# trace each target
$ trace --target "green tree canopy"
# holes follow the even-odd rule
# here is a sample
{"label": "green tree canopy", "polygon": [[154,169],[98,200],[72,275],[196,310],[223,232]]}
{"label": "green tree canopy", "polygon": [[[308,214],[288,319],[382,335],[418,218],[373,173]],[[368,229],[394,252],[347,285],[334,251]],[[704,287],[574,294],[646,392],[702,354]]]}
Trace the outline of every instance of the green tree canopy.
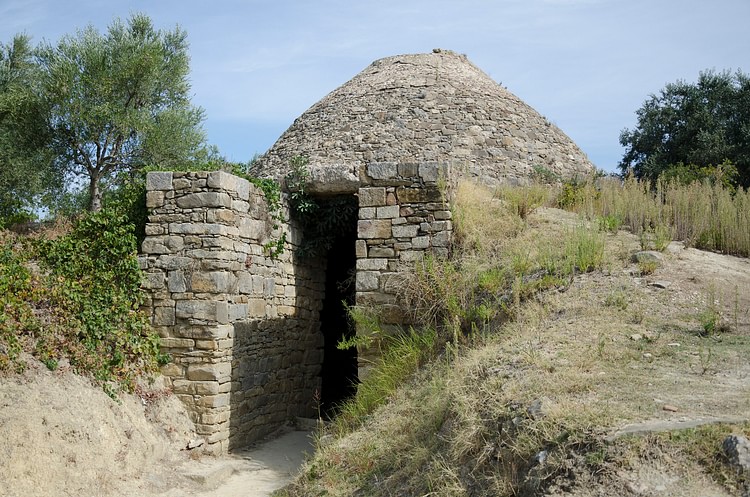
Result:
{"label": "green tree canopy", "polygon": [[632,130],[623,130],[620,136],[620,143],[627,149],[618,167],[625,173],[631,171],[638,177],[654,179],[664,171],[677,164],[690,164],[700,167],[717,166],[729,160],[739,171],[738,183],[746,187],[750,186],[750,77],[739,71],[735,73],[726,72],[703,71],[696,84],[679,81],[668,85],[657,95],[651,95],[637,112],[637,126]]}
{"label": "green tree canopy", "polygon": [[18,35],[7,45],[0,43],[0,219],[7,219],[19,213],[30,213],[39,196],[59,190],[62,183],[60,175],[52,166],[51,155],[45,145],[48,137],[45,123],[38,118],[44,111],[42,104],[33,90],[39,78],[39,71],[33,60],[33,52],[28,35]]}
{"label": "green tree canopy", "polygon": [[54,170],[65,177],[68,182],[87,180],[91,211],[101,207],[103,185],[114,180],[119,174],[135,172],[147,165],[175,167],[206,158],[207,151],[205,133],[201,125],[204,118],[203,110],[191,105],[189,97],[189,57],[185,31],[179,28],[169,31],[156,30],[149,17],[136,13],[125,22],[116,18],[103,35],[91,26],[63,38],[55,45],[44,43],[34,50],[33,67],[29,69],[30,86],[37,111],[27,125],[17,127],[16,134],[28,135],[38,128],[44,131],[39,136],[43,143],[29,143],[46,152],[32,158],[36,168],[42,169],[51,162]]}

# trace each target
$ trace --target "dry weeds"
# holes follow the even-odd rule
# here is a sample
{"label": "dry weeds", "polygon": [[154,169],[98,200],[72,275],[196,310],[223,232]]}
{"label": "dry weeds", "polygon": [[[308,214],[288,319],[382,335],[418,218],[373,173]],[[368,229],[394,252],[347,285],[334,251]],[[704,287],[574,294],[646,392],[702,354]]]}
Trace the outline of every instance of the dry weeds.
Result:
{"label": "dry weeds", "polygon": [[[732,430],[750,435],[750,424],[736,422],[750,413],[750,294],[739,289],[750,288],[750,261],[670,244],[662,263],[645,277],[629,256],[641,247],[637,235],[621,231],[605,235],[606,247],[599,271],[576,274],[569,285],[542,293],[518,306],[515,319],[446,349],[446,353],[393,395],[389,402],[367,417],[359,429],[335,438],[324,434],[318,450],[294,485],[284,491],[286,495],[558,495],[649,495],[663,491],[665,495],[724,495],[738,491],[741,481],[728,476],[720,461],[720,439]],[[507,262],[509,251],[533,258],[559,244],[562,235],[582,223],[576,215],[555,209],[539,209],[528,217],[514,238],[487,243],[486,238],[503,228],[490,228],[481,219],[503,220],[488,214],[462,213],[464,222],[474,216],[479,231],[464,235],[464,242],[476,254],[493,255]],[[702,315],[711,308],[725,326],[706,331]],[[646,435],[620,436],[623,427]],[[725,421],[721,424],[688,429],[682,427]]]}

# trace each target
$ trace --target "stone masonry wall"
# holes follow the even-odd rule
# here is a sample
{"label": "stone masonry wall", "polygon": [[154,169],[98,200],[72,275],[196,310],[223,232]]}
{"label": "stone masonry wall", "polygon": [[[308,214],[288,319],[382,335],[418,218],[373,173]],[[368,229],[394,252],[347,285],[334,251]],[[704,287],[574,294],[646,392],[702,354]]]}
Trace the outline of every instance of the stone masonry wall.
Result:
{"label": "stone masonry wall", "polygon": [[[443,257],[448,257],[453,231],[450,204],[453,187],[453,172],[450,165],[434,162],[412,163],[387,163],[369,163],[366,168],[368,184],[358,189],[359,205],[358,238],[356,242],[356,305],[376,307],[384,325],[400,325],[409,323],[409,314],[401,295],[405,272],[412,271],[415,263],[421,260],[427,252]],[[360,365],[365,364],[370,358],[360,352]]]}
{"label": "stone masonry wall", "polygon": [[[322,361],[322,336],[320,332],[319,313],[324,291],[323,261],[306,261],[302,267],[293,255],[299,232],[287,224],[274,231],[262,192],[245,180],[220,171],[216,172],[154,172],[147,175],[147,205],[150,213],[142,248],[141,265],[145,272],[145,286],[151,296],[145,307],[150,310],[153,325],[162,337],[162,346],[172,357],[172,363],[163,368],[163,373],[171,379],[174,391],[188,407],[199,434],[205,438],[210,452],[220,453],[248,443],[270,432],[293,417],[312,415],[312,399],[320,384],[319,372]],[[286,230],[288,243],[278,260],[268,258],[263,246],[268,240],[281,235],[279,230]]]}
{"label": "stone masonry wall", "polygon": [[446,50],[437,50],[432,53],[399,55],[378,60],[305,111],[256,163],[259,174],[280,178],[289,171],[290,159],[299,155],[307,157],[311,165],[327,167],[343,164],[356,168],[375,162],[392,161],[402,163],[432,161],[462,164],[462,174],[469,175],[488,185],[527,183],[535,168],[541,166],[565,178],[585,177],[593,171],[593,166],[577,145],[560,129],[469,61],[465,56]]}
{"label": "stone masonry wall", "polygon": [[[275,231],[262,192],[245,180],[223,172],[154,172],[147,175],[147,206],[150,212],[140,259],[150,297],[145,305],[162,340],[162,348],[172,356],[172,362],[162,369],[171,380],[173,389],[190,411],[198,433],[206,439],[209,452],[222,453],[263,437],[295,416],[314,416],[314,396],[321,386],[320,370],[324,359],[320,315],[324,297],[326,260],[297,259],[294,254],[302,231],[284,222]],[[453,229],[450,209],[453,175],[450,165],[436,162],[407,163],[369,162],[358,185],[359,215],[356,240],[352,240],[356,254],[356,305],[376,307],[385,325],[396,327],[409,322],[409,312],[400,296],[405,274],[429,252],[439,256],[448,256]],[[263,246],[284,231],[287,237],[286,248],[278,259],[269,259]],[[372,358],[367,354],[360,354],[361,365]]]}

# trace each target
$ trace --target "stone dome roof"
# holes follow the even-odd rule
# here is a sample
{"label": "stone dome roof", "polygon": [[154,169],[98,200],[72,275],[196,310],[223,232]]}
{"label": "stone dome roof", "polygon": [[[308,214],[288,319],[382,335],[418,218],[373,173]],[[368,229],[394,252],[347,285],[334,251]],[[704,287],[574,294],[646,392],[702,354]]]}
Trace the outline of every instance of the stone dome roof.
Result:
{"label": "stone dome roof", "polygon": [[[558,128],[475,66],[465,56],[436,48],[433,53],[394,56],[377,60],[352,79],[326,96],[300,116],[255,165],[255,172],[264,176],[282,177],[288,170],[290,159],[295,156],[306,156],[313,171],[332,167],[345,168],[352,174],[362,176],[365,165],[375,162],[418,163],[430,162],[447,163],[488,184],[525,182],[536,166],[542,166],[564,177],[587,174],[594,168],[583,152]],[[318,175],[321,182],[327,175]]]}

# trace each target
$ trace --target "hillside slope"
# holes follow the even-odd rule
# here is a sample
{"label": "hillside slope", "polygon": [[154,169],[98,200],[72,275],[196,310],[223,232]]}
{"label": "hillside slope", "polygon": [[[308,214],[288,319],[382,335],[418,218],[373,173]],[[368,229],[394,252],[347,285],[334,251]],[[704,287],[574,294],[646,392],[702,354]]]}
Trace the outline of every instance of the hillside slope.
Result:
{"label": "hillside slope", "polygon": [[[520,305],[515,320],[452,346],[353,431],[330,431],[321,438],[320,449],[285,496],[338,495],[450,495],[659,496],[746,495],[749,476],[736,472],[721,446],[729,434],[750,435],[750,260],[699,251],[673,242],[654,264],[633,262],[632,256],[640,250],[638,239],[626,231],[605,235],[604,260],[599,270],[576,275],[568,285],[541,293]],[[523,237],[528,256],[550,241],[561,244],[565,233],[582,222],[575,215],[555,209],[540,209],[528,218]]]}
{"label": "hillside slope", "polygon": [[200,447],[186,451],[189,440],[197,441],[185,408],[176,397],[157,387],[158,381],[151,387],[139,388],[137,395],[121,394],[117,403],[108,397],[99,386],[63,367],[54,372],[30,358],[26,358],[30,367],[22,374],[0,378],[0,480],[0,497],[116,497],[263,497],[290,481],[310,447],[309,431],[289,431],[266,445],[219,457],[202,455]]}
{"label": "hillside slope", "polygon": [[188,456],[180,452],[193,436],[192,424],[178,399],[158,390],[141,390],[142,396],[122,394],[117,403],[106,395],[102,388],[62,367],[56,371],[50,371],[42,364],[29,357],[27,370],[21,375],[12,375],[0,378],[0,436],[3,441],[0,451],[0,495],[11,497],[122,495],[124,488],[128,488],[127,495],[148,495],[158,490],[166,490],[171,486],[167,475]]}

